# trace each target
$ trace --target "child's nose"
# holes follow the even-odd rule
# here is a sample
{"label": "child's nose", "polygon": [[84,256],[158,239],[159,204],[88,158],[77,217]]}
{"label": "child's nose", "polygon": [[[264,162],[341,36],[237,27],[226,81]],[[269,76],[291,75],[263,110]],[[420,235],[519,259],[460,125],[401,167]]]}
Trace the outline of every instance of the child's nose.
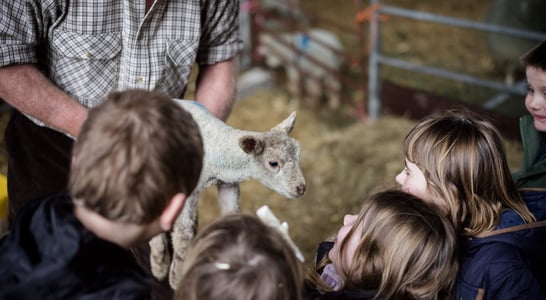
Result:
{"label": "child's nose", "polygon": [[357,217],[357,215],[345,215],[344,218],[343,222],[344,226],[349,225],[355,224],[354,223]]}
{"label": "child's nose", "polygon": [[395,181],[399,184],[402,185],[403,183],[403,179],[404,175],[403,172],[398,173],[395,177]]}
{"label": "child's nose", "polygon": [[531,96],[530,107],[534,109],[538,109],[543,105],[546,100],[544,99],[544,95],[540,93],[535,93]]}

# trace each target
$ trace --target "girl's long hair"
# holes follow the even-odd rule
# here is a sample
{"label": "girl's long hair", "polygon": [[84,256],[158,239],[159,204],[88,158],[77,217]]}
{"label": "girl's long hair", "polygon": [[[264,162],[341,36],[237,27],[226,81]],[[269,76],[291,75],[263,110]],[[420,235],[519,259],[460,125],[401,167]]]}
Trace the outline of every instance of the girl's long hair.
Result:
{"label": "girl's long hair", "polygon": [[527,222],[533,222],[534,218],[519,195],[508,166],[504,147],[500,133],[492,124],[469,111],[460,109],[448,111],[432,115],[422,120],[409,132],[404,141],[404,153],[407,160],[417,165],[424,174],[427,181],[427,187],[433,197],[444,200],[447,206],[448,216],[452,221],[458,232],[471,236],[475,236],[483,232],[492,230],[498,225],[502,211],[506,209],[512,209]]}
{"label": "girl's long hair", "polygon": [[[371,196],[365,203],[353,226],[342,243],[341,250],[345,249],[345,243],[352,235],[359,234],[359,242],[350,265],[342,267],[346,271],[344,289],[377,289],[376,299],[446,299],[454,283],[457,273],[456,235],[453,226],[436,207],[431,207],[420,199],[399,190],[389,190]],[[330,290],[319,277],[316,271],[308,273],[307,280],[323,292]],[[330,262],[326,258],[318,267]]]}

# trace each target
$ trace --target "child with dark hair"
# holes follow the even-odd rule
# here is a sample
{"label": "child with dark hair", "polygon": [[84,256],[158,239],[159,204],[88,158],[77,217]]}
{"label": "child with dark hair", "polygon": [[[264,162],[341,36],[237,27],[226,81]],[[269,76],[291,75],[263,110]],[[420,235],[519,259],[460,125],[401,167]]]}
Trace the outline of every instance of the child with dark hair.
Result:
{"label": "child with dark hair", "polygon": [[523,164],[520,170],[513,175],[524,201],[538,220],[546,220],[546,41],[540,43],[520,58],[521,63],[525,68],[528,87],[528,91],[525,100],[525,106],[529,114],[520,118],[520,129],[524,155]]}

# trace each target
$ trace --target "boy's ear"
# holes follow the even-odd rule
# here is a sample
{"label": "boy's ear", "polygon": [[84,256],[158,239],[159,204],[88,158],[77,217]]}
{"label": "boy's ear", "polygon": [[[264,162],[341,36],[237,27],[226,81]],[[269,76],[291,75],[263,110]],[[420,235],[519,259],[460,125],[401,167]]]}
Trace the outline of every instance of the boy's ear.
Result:
{"label": "boy's ear", "polygon": [[176,193],[173,197],[167,206],[163,211],[159,218],[160,227],[163,231],[167,231],[171,230],[174,223],[176,219],[181,212],[184,206],[186,197],[184,193]]}

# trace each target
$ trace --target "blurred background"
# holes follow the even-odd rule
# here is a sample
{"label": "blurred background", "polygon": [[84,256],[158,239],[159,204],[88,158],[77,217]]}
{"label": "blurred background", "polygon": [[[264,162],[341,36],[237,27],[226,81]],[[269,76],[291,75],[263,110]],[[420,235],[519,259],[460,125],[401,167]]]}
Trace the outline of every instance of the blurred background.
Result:
{"label": "blurred background", "polygon": [[[264,204],[270,205],[279,218],[290,223],[290,232],[310,263],[318,242],[335,234],[346,213],[357,213],[368,194],[396,186],[394,177],[403,167],[402,140],[418,119],[436,110],[464,106],[480,113],[494,123],[504,135],[510,167],[515,171],[521,163],[518,118],[525,113],[524,98],[527,89],[519,57],[546,37],[546,1],[506,0],[413,1],[403,0],[370,1],[348,0],[273,0],[247,1],[241,0],[241,23],[245,41],[239,84],[239,100],[227,124],[251,130],[268,130],[294,110],[298,113],[295,129],[292,134],[302,144],[302,168],[308,184],[306,194],[299,199],[287,200],[251,180],[242,184],[242,211],[252,212]],[[214,190],[209,190],[202,196],[201,227],[218,215]]]}
{"label": "blurred background", "polygon": [[[296,125],[291,135],[300,141],[302,149],[302,169],[307,181],[307,192],[300,199],[288,200],[251,180],[241,184],[241,206],[243,211],[252,213],[264,204],[269,205],[281,221],[288,221],[293,239],[311,263],[317,243],[332,236],[341,225],[343,216],[348,213],[356,213],[369,194],[395,186],[394,176],[403,168],[402,142],[405,135],[419,118],[436,110],[464,106],[481,113],[498,126],[505,138],[510,167],[515,171],[522,161],[517,118],[525,113],[524,100],[526,86],[518,58],[541,40],[546,40],[546,0],[469,0],[447,1],[423,0],[418,1],[402,0],[367,1],[361,0],[241,0],[240,26],[245,47],[242,54],[237,103],[227,123],[233,127],[258,131],[268,130],[284,119],[293,111],[297,112]],[[219,215],[215,188],[209,188],[202,196],[200,204],[200,226],[204,226]],[[3,133],[9,107],[0,113],[0,125]],[[3,151],[0,155],[0,174],[6,174],[5,157]],[[193,99],[191,87],[185,98]],[[3,211],[4,198],[0,203],[0,218]]]}

